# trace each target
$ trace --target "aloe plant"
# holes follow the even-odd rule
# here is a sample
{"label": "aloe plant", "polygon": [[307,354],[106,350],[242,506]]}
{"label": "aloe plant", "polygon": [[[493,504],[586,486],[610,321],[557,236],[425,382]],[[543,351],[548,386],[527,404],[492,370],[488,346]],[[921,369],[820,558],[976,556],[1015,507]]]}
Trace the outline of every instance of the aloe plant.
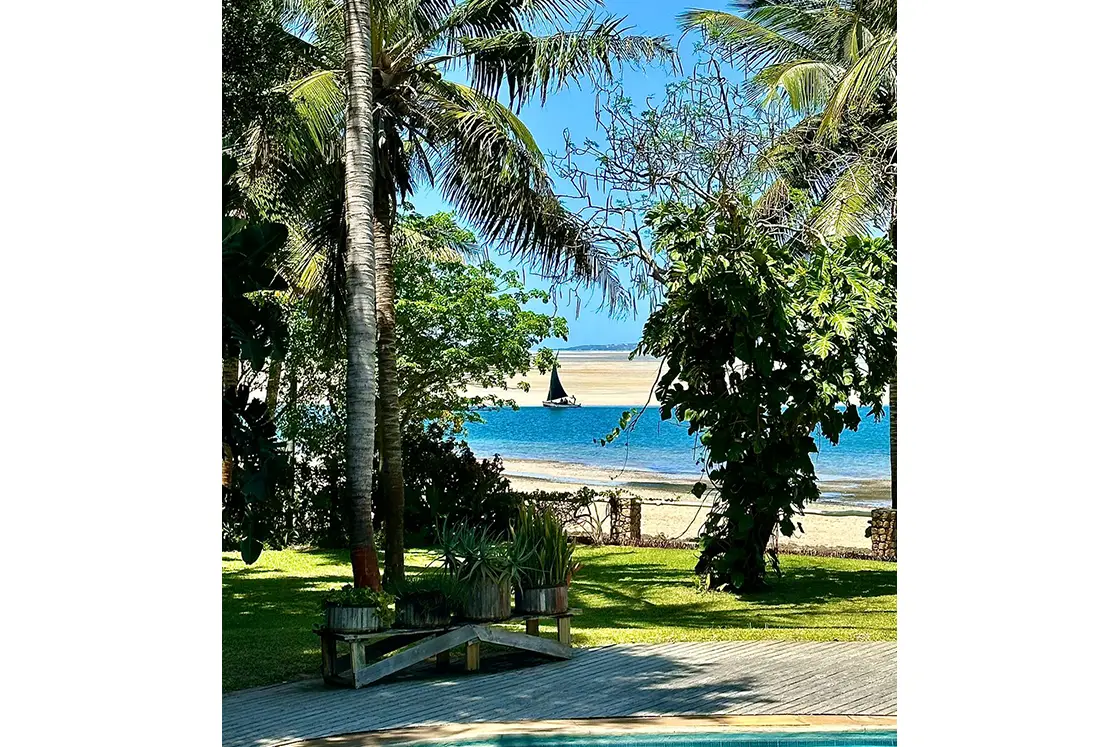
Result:
{"label": "aloe plant", "polygon": [[451,527],[445,524],[438,535],[444,566],[454,578],[465,584],[481,581],[500,584],[516,581],[522,571],[520,560],[511,551],[511,546],[488,528],[478,528],[465,522]]}
{"label": "aloe plant", "polygon": [[525,589],[570,586],[571,576],[581,568],[574,558],[574,545],[568,536],[562,523],[551,512],[535,510],[523,505],[513,532],[512,553],[518,560],[521,570],[519,577],[520,586]]}

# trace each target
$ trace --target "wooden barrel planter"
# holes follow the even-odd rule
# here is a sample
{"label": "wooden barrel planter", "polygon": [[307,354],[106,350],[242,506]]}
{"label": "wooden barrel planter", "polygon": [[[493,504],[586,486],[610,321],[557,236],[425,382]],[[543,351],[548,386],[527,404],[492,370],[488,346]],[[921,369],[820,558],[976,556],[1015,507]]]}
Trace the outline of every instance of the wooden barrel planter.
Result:
{"label": "wooden barrel planter", "polygon": [[451,623],[451,614],[447,602],[441,595],[437,598],[431,596],[427,597],[399,598],[396,604],[396,620],[393,627],[405,629],[418,629],[448,627]]}
{"label": "wooden barrel planter", "polygon": [[326,608],[326,628],[331,631],[345,633],[366,633],[377,632],[384,627],[374,607],[331,606]]}
{"label": "wooden barrel planter", "polygon": [[554,587],[533,589],[518,589],[516,597],[517,609],[521,612],[529,614],[556,614],[566,612],[568,608],[568,586],[558,586]]}
{"label": "wooden barrel planter", "polygon": [[468,588],[463,601],[463,615],[466,619],[481,621],[491,621],[508,619],[511,615],[510,587],[508,583],[497,583],[486,581],[480,581],[474,583]]}

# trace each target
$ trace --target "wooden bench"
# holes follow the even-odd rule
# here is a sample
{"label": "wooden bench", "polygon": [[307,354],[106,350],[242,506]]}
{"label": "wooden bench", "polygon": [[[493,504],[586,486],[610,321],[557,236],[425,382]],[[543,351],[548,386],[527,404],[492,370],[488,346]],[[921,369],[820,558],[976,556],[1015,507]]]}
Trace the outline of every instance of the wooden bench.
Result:
{"label": "wooden bench", "polygon": [[[458,622],[446,627],[423,629],[389,629],[373,633],[342,633],[321,628],[313,630],[321,638],[322,670],[324,682],[356,688],[365,686],[434,656],[438,667],[449,666],[451,650],[461,645],[466,645],[466,671],[477,671],[480,667],[482,642],[543,655],[558,659],[571,659],[571,618],[581,610],[570,609],[564,613],[549,615],[522,615],[495,622]],[[557,641],[540,638],[540,619],[556,619]],[[525,633],[493,627],[520,622],[525,622]]]}

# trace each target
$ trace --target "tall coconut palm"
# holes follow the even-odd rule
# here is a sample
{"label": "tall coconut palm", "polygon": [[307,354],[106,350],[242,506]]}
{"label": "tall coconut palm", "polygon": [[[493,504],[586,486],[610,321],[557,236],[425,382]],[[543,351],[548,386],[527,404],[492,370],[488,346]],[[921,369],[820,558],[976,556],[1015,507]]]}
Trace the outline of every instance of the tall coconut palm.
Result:
{"label": "tall coconut palm", "polygon": [[[554,194],[541,151],[516,112],[532,98],[540,100],[586,75],[613,77],[622,66],[675,59],[666,40],[626,34],[620,19],[589,15],[593,0],[369,0],[373,80],[369,91],[373,133],[371,220],[375,262],[379,411],[383,496],[386,519],[386,579],[403,575],[403,478],[396,371],[392,236],[397,205],[420,185],[435,185],[490,245],[529,261],[545,274],[598,284],[612,302],[624,294],[607,251],[595,246]],[[285,86],[303,125],[300,133],[255,133],[251,148],[261,157],[285,161],[283,180],[305,184],[326,174],[342,128],[343,102],[355,95],[337,69],[340,31],[337,0],[292,0],[307,38],[313,39],[328,65]],[[316,228],[304,232],[303,255],[329,255],[331,210],[296,198]],[[327,276],[339,274],[327,260]],[[348,232],[356,214],[347,212]],[[327,171],[310,172],[327,164]]]}
{"label": "tall coconut palm", "polygon": [[[897,25],[896,0],[740,0],[732,3],[742,14],[692,9],[679,18],[684,29],[698,29],[753,74],[761,96],[785,95],[795,113],[803,117],[763,157],[763,165],[775,178],[759,203],[764,209],[782,211],[792,187],[806,189],[816,198],[816,209],[810,214],[806,228],[821,236],[867,235],[870,223],[884,218],[890,239],[897,249],[896,191],[897,187]],[[889,414],[892,507],[897,505],[897,369],[891,368]]]}
{"label": "tall coconut palm", "polygon": [[379,200],[373,179],[375,118],[373,110],[374,70],[370,28],[370,0],[344,0],[346,105],[344,126],[347,319],[347,406],[346,439],[347,490],[349,494],[350,554],[355,586],[381,589],[377,553],[374,546],[371,504],[376,418],[376,399],[374,385],[376,378],[375,356],[377,351],[376,296],[374,269],[377,243],[386,239],[386,227],[375,219]]}

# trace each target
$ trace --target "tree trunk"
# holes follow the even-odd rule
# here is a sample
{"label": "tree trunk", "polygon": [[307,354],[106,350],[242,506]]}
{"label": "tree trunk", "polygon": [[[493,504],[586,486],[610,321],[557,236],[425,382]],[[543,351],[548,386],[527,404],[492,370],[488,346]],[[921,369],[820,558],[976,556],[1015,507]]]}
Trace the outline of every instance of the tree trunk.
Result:
{"label": "tree trunk", "polygon": [[[240,359],[236,356],[223,358],[222,388],[224,397],[232,402],[240,375]],[[233,485],[234,457],[231,446],[223,442],[222,486],[230,489]]]}
{"label": "tree trunk", "polygon": [[346,459],[350,555],[355,586],[379,590],[381,585],[377,554],[374,546],[371,499],[373,478],[376,413],[376,328],[373,217],[373,138],[371,21],[369,0],[345,0],[347,106],[344,142],[345,206],[347,241],[346,271],[347,281],[347,326]]}
{"label": "tree trunk", "polygon": [[281,381],[281,361],[277,358],[271,358],[269,364],[266,392],[266,405],[269,418],[275,420],[277,404],[278,400]]}
{"label": "tree trunk", "polygon": [[[897,509],[897,405],[898,401],[897,366],[897,353],[896,351],[894,366],[889,383],[889,429],[891,484],[891,494],[892,508]],[[890,226],[890,240],[895,251],[896,262],[897,264],[897,221],[893,212],[894,208],[892,202],[892,216]],[[897,277],[897,269],[894,276]]]}
{"label": "tree trunk", "polygon": [[400,581],[404,579],[404,487],[399,399],[399,384],[397,376],[395,320],[395,296],[391,234],[392,209],[391,196],[387,189],[377,188],[375,197],[374,216],[375,264],[378,338],[378,378],[381,473],[380,481],[385,521],[385,581]]}
{"label": "tree trunk", "polygon": [[285,434],[288,443],[289,465],[289,472],[288,476],[290,483],[288,487],[289,499],[289,505],[295,508],[297,497],[297,479],[296,475],[297,467],[297,459],[296,454],[299,422],[298,401],[298,377],[295,365],[289,365],[288,376],[288,393],[286,409],[289,432]]}
{"label": "tree trunk", "polygon": [[890,452],[891,486],[891,494],[892,508],[897,509],[897,380],[897,363],[896,370],[890,380],[889,405],[889,430]]}

